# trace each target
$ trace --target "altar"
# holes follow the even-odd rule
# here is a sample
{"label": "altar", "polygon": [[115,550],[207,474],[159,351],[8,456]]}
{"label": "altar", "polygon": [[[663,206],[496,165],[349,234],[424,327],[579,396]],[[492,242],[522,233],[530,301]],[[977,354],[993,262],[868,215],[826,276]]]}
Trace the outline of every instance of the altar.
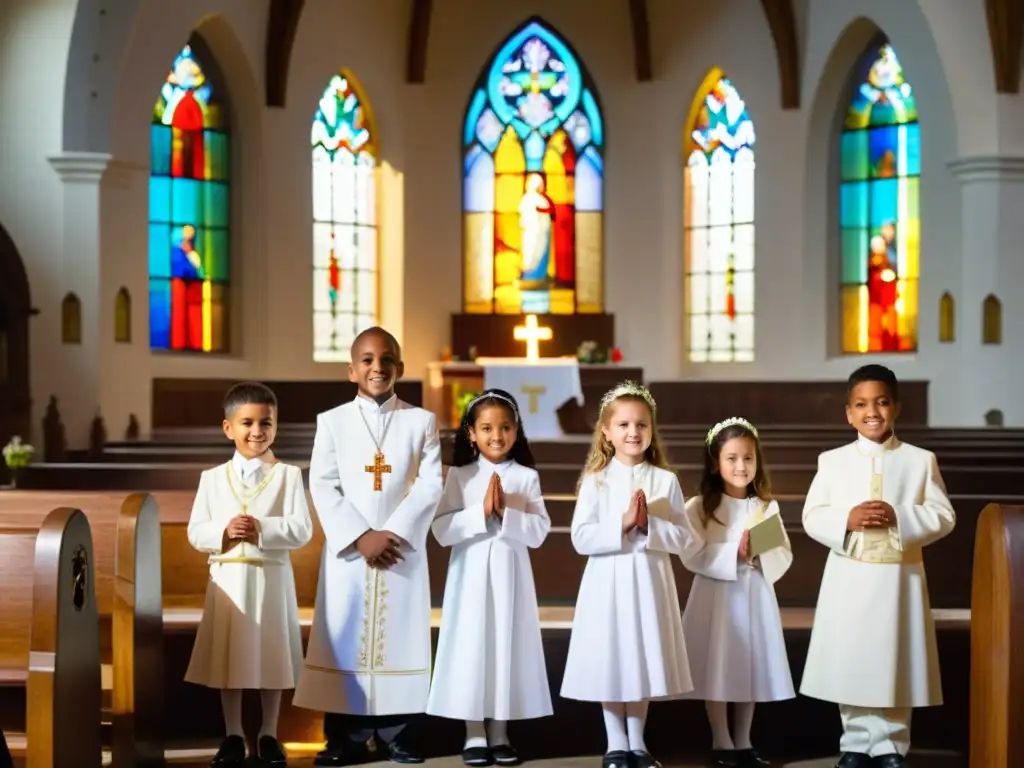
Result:
{"label": "altar", "polygon": [[565,436],[558,418],[558,411],[572,399],[581,408],[584,403],[579,362],[573,358],[482,358],[475,361],[483,370],[483,389],[501,389],[513,395],[519,405],[521,419],[527,437],[533,439],[550,439]]}

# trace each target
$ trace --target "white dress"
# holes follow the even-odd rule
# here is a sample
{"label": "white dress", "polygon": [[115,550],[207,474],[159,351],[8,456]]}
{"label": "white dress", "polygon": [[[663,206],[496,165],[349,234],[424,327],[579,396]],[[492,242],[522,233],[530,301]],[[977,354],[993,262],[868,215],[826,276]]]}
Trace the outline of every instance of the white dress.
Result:
{"label": "white dress", "polygon": [[[907,708],[941,705],[942,695],[938,653],[921,549],[951,533],[956,521],[934,454],[893,438],[883,445],[854,443],[820,454],[817,473],[806,496],[802,522],[809,536],[831,550],[826,561],[800,691],[803,695],[844,705],[866,708]],[[869,535],[846,531],[850,509],[872,497],[872,475],[881,475],[879,495],[896,510],[896,527]],[[900,562],[871,562],[871,556],[887,556],[881,549],[899,552]]]}
{"label": "white dress", "polygon": [[[256,459],[247,461],[237,454],[232,461],[202,473],[187,530],[189,542],[197,550],[210,554],[210,576],[202,615],[185,681],[218,689],[290,689],[296,686],[302,664],[302,645],[290,551],[308,544],[313,530],[300,468],[283,463],[267,464]],[[260,493],[247,502],[246,513],[258,519],[261,533],[257,545],[241,543],[222,555],[222,538],[229,520],[243,512],[239,497],[246,499],[262,485]]]}
{"label": "white dress", "polygon": [[759,568],[738,561],[739,541],[747,528],[765,518],[780,513],[776,500],[767,505],[758,498],[739,499],[724,496],[712,519],[704,528],[700,515],[702,497],[688,499],[686,510],[692,525],[704,531],[705,546],[685,557],[682,564],[695,575],[683,615],[683,624],[694,687],[688,697],[724,702],[767,702],[795,698],[795,692],[785,644],[781,616],[773,585],[791,567],[792,555],[787,536],[786,545],[762,554]]}
{"label": "white dress", "polygon": [[[550,716],[552,711],[529,549],[541,546],[550,531],[550,520],[544,504],[537,471],[509,461],[496,465],[481,457],[476,463],[450,469],[432,530],[440,545],[452,548],[446,579],[440,632],[427,713],[447,718],[476,721],[529,719]],[[484,517],[483,500],[493,473],[500,475],[506,506],[502,519]]]}
{"label": "white dress", "polygon": [[[431,612],[426,540],[443,489],[439,439],[434,414],[393,397],[381,405],[362,396],[318,416],[310,467],[310,492],[325,536],[314,616],[301,676],[292,701],[296,706],[322,712],[377,716],[423,713],[430,684],[431,644]],[[371,568],[356,549],[356,539],[370,530],[388,530],[402,539],[403,560],[386,569]]]}
{"label": "white dress", "polygon": [[[683,495],[675,473],[643,463],[633,468],[613,459],[603,471],[587,476],[581,485],[572,523],[572,541],[577,552],[588,557],[577,600],[561,693],[564,698],[601,702],[626,702],[679,697],[693,688],[670,554],[684,556],[689,549],[701,547],[701,537],[690,524],[685,513]],[[649,515],[648,535],[635,530],[623,536],[621,523],[635,488],[645,490]]]}

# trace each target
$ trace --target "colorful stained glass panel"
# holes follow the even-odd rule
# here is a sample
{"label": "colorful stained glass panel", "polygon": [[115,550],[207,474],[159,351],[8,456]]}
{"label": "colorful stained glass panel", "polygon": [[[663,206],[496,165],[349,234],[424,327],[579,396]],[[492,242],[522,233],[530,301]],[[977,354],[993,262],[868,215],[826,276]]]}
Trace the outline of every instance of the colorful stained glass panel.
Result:
{"label": "colorful stained glass panel", "polygon": [[320,99],[311,127],[313,218],[313,359],[317,362],[349,362],[351,345],[358,333],[378,323],[379,253],[377,231],[377,157],[376,138],[368,103],[350,74],[344,71],[331,78]]}
{"label": "colorful stained glass panel", "polygon": [[886,43],[866,56],[845,120],[845,129],[840,140],[842,178],[839,199],[842,347],[846,353],[909,352],[917,348],[917,281],[919,274],[919,240],[920,236],[919,179],[921,168],[920,128],[912,87],[906,80],[893,47]]}
{"label": "colorful stained glass panel", "polygon": [[196,42],[186,45],[175,59],[155,105],[151,130],[151,171],[149,193],[150,346],[154,349],[202,352],[227,352],[227,311],[230,288],[230,174],[229,137],[223,108],[210,81],[218,81],[211,58],[201,63],[193,49]]}
{"label": "colorful stained glass panel", "polygon": [[603,312],[603,124],[592,81],[566,42],[542,23],[533,19],[511,35],[481,73],[467,108],[463,130],[464,309],[468,314],[541,313],[566,314]]}
{"label": "colorful stained glass panel", "polygon": [[755,230],[754,226],[755,128],[737,88],[718,70],[713,70],[695,99],[686,141],[685,202],[686,291],[689,359],[694,362],[733,362],[754,360],[754,300]]}

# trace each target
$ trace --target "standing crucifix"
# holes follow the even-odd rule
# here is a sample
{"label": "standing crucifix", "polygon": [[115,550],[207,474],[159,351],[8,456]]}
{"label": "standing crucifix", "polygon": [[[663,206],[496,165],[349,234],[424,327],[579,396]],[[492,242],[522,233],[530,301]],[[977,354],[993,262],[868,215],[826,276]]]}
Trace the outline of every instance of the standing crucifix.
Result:
{"label": "standing crucifix", "polygon": [[365,466],[365,472],[374,474],[373,491],[382,491],[382,475],[385,473],[391,473],[392,469],[390,465],[384,463],[385,458],[383,453],[377,452],[374,457],[374,464]]}

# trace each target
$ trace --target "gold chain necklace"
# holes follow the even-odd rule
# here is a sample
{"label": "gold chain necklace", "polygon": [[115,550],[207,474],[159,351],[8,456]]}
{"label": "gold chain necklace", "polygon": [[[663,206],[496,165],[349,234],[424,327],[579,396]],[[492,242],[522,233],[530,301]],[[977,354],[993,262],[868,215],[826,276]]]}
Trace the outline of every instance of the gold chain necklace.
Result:
{"label": "gold chain necklace", "polygon": [[236,487],[235,480],[232,469],[232,464],[230,461],[226,466],[229,487],[234,497],[241,507],[241,515],[248,515],[248,505],[255,500],[269,484],[272,479],[273,479],[277,464],[273,464],[266,476],[251,492],[243,487],[241,491]]}

